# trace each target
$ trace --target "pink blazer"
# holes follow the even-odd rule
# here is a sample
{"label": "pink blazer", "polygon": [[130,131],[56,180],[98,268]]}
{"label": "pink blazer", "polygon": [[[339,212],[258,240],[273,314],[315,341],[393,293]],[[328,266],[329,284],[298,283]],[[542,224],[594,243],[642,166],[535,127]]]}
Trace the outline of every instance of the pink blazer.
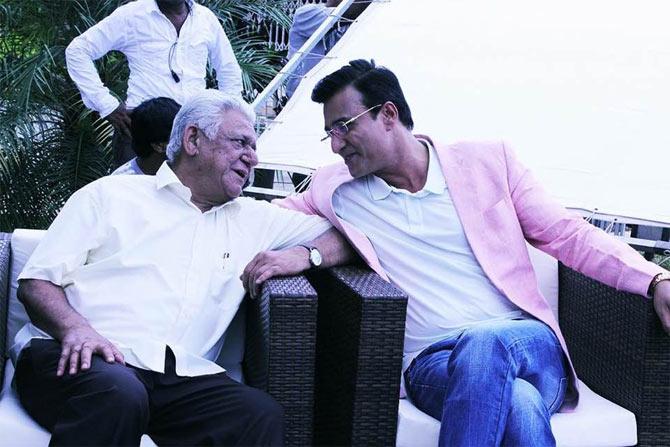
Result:
{"label": "pink blazer", "polygon": [[[547,302],[540,292],[525,242],[549,254],[575,270],[615,288],[644,296],[654,275],[664,270],[660,267],[648,262],[633,249],[586,222],[579,216],[568,211],[550,198],[528,170],[518,162],[513,153],[503,142],[460,142],[449,146],[434,144],[451,196],[469,242],[477,260],[494,285],[506,296],[519,307],[551,327],[557,336],[566,355],[570,359],[564,338]],[[337,187],[352,179],[343,162],[316,170],[309,191],[275,202],[280,205],[310,214],[318,214],[326,218],[341,231],[371,268],[388,280],[367,237],[353,226],[337,217],[332,207],[332,196]],[[570,384],[563,409],[568,411],[577,405],[578,395],[576,376],[570,360],[571,370]]]}

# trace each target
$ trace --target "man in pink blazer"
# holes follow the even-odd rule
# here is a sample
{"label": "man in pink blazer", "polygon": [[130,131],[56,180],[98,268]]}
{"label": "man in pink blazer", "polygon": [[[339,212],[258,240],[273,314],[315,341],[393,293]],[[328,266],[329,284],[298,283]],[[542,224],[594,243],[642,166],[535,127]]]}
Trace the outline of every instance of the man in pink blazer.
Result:
{"label": "man in pink blazer", "polygon": [[[568,411],[577,404],[576,378],[560,328],[538,286],[526,247],[526,241],[580,272],[619,289],[651,297],[666,330],[670,327],[670,276],[665,270],[644,260],[638,253],[555,203],[503,142],[465,142],[446,146],[426,136],[412,135],[413,120],[398,81],[392,71],[358,59],[320,80],[312,94],[312,99],[324,105],[325,128],[333,149],[345,162],[318,169],[307,192],[279,201],[279,205],[328,218],[372,269],[407,292],[409,296],[403,369],[405,391],[417,407],[441,421],[440,445],[554,445],[549,419],[561,406]],[[258,280],[271,262],[281,265],[273,271],[292,273],[293,267],[261,254],[245,272],[247,281]]]}

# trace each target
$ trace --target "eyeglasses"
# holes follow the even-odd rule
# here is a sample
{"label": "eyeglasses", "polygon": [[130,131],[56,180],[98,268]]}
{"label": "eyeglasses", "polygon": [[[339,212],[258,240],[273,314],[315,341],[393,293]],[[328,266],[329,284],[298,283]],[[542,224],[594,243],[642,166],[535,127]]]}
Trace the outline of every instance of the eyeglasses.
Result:
{"label": "eyeglasses", "polygon": [[320,140],[322,142],[329,138],[334,137],[343,138],[349,131],[349,125],[353,123],[357,119],[369,112],[377,108],[382,106],[382,104],[378,104],[364,111],[352,118],[344,122],[338,122],[334,123],[330,130],[326,131],[327,135]]}

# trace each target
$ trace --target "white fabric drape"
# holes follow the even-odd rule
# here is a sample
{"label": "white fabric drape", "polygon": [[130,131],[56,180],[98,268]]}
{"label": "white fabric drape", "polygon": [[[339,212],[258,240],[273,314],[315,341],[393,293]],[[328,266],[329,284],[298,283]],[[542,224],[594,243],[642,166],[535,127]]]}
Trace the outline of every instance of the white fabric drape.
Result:
{"label": "white fabric drape", "polygon": [[503,2],[468,0],[392,0],[373,3],[321,63],[311,71],[279,116],[259,140],[259,157],[263,163],[315,168],[339,159],[331,153],[328,143],[319,143],[323,130],[322,108],[308,98],[317,80],[355,58],[372,58],[397,73],[413,112],[417,131],[446,142],[462,139],[505,139],[548,189],[565,206],[666,224],[670,223],[670,26],[665,23],[668,9],[664,0],[535,2],[531,0],[510,0]]}

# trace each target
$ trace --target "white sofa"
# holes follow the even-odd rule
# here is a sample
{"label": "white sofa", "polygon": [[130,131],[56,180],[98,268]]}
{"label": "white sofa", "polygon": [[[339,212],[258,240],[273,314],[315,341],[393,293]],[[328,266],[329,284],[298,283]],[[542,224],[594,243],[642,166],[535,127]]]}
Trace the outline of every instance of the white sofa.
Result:
{"label": "white sofa", "polygon": [[[33,421],[21,406],[12,384],[14,368],[8,358],[8,353],[16,333],[28,320],[24,307],[17,299],[16,294],[18,285],[17,277],[31,253],[37,245],[44,232],[35,230],[16,230],[11,236],[11,246],[9,260],[3,258],[7,253],[7,240],[2,239],[8,235],[0,233],[0,293],[5,293],[2,289],[4,263],[9,262],[9,278],[3,278],[8,284],[7,328],[6,335],[6,352],[2,353],[6,361],[0,397],[0,447],[37,446],[47,446],[51,434]],[[297,402],[275,397],[284,407],[287,414],[287,441],[300,444],[311,438],[313,395],[314,334],[306,332],[303,352],[293,352],[289,353],[305,361],[294,361],[297,371],[303,371],[299,365],[304,363],[309,379],[300,384],[300,373],[293,377],[276,379],[264,377],[265,371],[254,372],[254,386],[258,386],[274,395],[272,390],[277,388],[301,391],[301,400]],[[252,305],[243,305],[231,324],[228,331],[217,363],[223,366],[231,377],[244,383],[243,364],[245,348],[246,311]],[[269,292],[270,296],[265,303],[266,321],[274,317],[271,302],[276,294],[282,297],[284,290],[280,280],[275,280],[274,284],[281,293]],[[312,320],[315,326],[316,314],[316,295],[303,277],[293,277],[292,288],[297,282],[303,292],[305,286],[312,292],[313,304]],[[282,344],[280,331],[275,330],[271,337],[260,342],[266,345],[278,346]],[[310,311],[305,312],[304,308],[312,306],[304,301],[304,294],[297,293],[301,311],[294,314],[309,315]],[[151,446],[155,445],[146,434],[142,439],[141,446]],[[259,365],[272,369],[262,359],[253,361],[254,366]],[[273,351],[277,357],[288,357],[287,352]],[[254,302],[262,303],[265,297],[261,297]],[[301,405],[309,409],[295,410]],[[282,299],[282,306],[286,307],[286,300]],[[278,317],[275,321],[285,321]],[[0,310],[6,308],[0,305]],[[288,329],[295,332],[293,328]]]}

